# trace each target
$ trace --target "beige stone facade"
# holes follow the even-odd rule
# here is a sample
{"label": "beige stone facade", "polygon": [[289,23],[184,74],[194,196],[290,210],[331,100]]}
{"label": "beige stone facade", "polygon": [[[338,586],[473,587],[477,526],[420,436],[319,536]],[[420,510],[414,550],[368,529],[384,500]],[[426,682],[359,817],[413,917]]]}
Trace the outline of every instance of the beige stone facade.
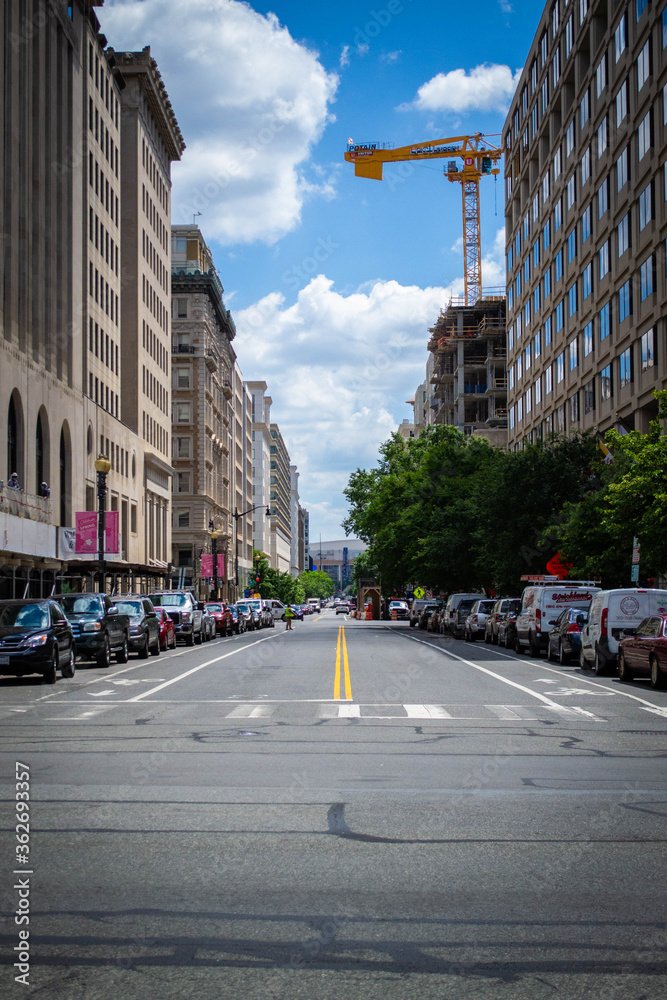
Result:
{"label": "beige stone facade", "polygon": [[577,430],[620,428],[646,430],[657,409],[652,390],[667,386],[665,240],[667,236],[667,102],[667,16],[661,4],[609,0],[548,4],[544,9],[504,128],[508,286],[509,445],[514,448],[554,432],[568,434]]}

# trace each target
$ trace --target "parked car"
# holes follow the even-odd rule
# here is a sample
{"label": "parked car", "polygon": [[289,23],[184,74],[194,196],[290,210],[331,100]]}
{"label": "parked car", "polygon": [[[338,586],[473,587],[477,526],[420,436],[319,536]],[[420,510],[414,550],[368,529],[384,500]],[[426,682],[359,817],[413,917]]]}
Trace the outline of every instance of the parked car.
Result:
{"label": "parked car", "polygon": [[204,626],[202,614],[202,605],[196,599],[194,594],[188,590],[170,590],[151,593],[150,599],[155,607],[162,605],[174,622],[177,640],[182,638],[186,645],[201,644],[204,638]]}
{"label": "parked car", "polygon": [[250,606],[246,601],[237,603],[237,607],[240,613],[244,616],[247,630],[255,630],[262,627],[261,616],[259,610]]}
{"label": "parked car", "polygon": [[396,620],[408,620],[410,617],[410,611],[407,602],[402,600],[393,600],[389,602],[388,610],[390,619],[393,619],[395,613]]}
{"label": "parked car", "polygon": [[491,613],[487,615],[485,626],[484,638],[486,643],[491,644],[499,644],[499,630],[501,621],[510,610],[518,611],[521,604],[521,598],[501,598],[496,601]]}
{"label": "parked car", "polygon": [[216,634],[221,635],[231,635],[234,630],[234,626],[232,614],[230,608],[225,605],[224,602],[205,602],[204,607],[212,617],[215,624]]}
{"label": "parked car", "polygon": [[444,611],[444,609],[440,604],[430,616],[427,623],[427,630],[435,633],[439,633],[439,623]]}
{"label": "parked car", "polygon": [[233,604],[226,607],[231,617],[232,625],[231,624],[232,630],[235,634],[243,634],[246,630],[246,617],[241,613],[236,605]]}
{"label": "parked car", "polygon": [[40,674],[45,683],[52,684],[56,682],[58,669],[64,678],[72,678],[75,672],[76,648],[73,630],[61,606],[54,599],[0,600],[0,674],[19,676]]}
{"label": "parked car", "polygon": [[553,626],[548,635],[547,654],[547,660],[557,659],[562,665],[566,665],[573,658],[578,660],[581,648],[581,635],[588,618],[588,612],[584,611],[579,608],[565,608],[557,618],[550,620],[548,624]]}
{"label": "parked car", "polygon": [[600,591],[594,595],[589,611],[588,621],[582,633],[579,657],[580,666],[584,669],[592,665],[597,675],[601,675],[616,667],[619,644],[624,630],[637,628],[644,618],[655,615],[667,613],[667,590],[629,588]]}
{"label": "parked car", "polygon": [[160,650],[174,649],[176,646],[176,635],[174,623],[162,606],[155,609],[160,629]]}
{"label": "parked car", "polygon": [[129,619],[127,615],[119,614],[114,598],[106,594],[90,593],[58,594],[54,598],[61,607],[71,626],[75,641],[77,659],[84,661],[94,660],[98,667],[106,668],[110,665],[112,652],[117,663],[126,663],[128,659],[129,641]]}
{"label": "parked car", "polygon": [[284,605],[279,601],[275,599],[267,599],[262,601],[263,608],[265,613],[264,617],[265,625],[269,627],[275,627],[275,619],[281,619],[284,612]]}
{"label": "parked car", "polygon": [[418,621],[418,625],[420,629],[426,630],[430,619],[433,614],[438,611],[438,605],[431,602],[422,609]]}
{"label": "parked car", "polygon": [[258,627],[273,627],[274,621],[272,612],[267,606],[267,601],[257,598],[245,599],[243,603],[250,607],[254,611],[258,613],[260,623]]}
{"label": "parked car", "polygon": [[410,609],[410,614],[409,621],[410,627],[414,627],[418,626],[420,617],[424,609],[433,603],[433,598],[428,599],[413,599]]}
{"label": "parked car", "polygon": [[454,638],[463,638],[465,631],[465,621],[474,603],[484,595],[477,593],[460,593],[450,595],[445,606],[445,614],[442,619],[440,629],[443,634],[449,633]]}
{"label": "parked car", "polygon": [[215,620],[211,612],[207,608],[206,602],[202,602],[202,618],[204,630],[203,640],[206,642],[215,638],[217,630]]}
{"label": "parked car", "polygon": [[624,630],[635,634],[626,634],[619,643],[618,660],[618,672],[620,680],[628,682],[639,676],[646,676],[650,677],[652,687],[656,689],[663,688],[667,682],[667,614],[646,616],[635,630]]}
{"label": "parked car", "polygon": [[154,606],[149,598],[141,597],[130,597],[125,595],[116,602],[119,614],[127,615],[129,619],[129,649],[138,653],[139,658],[147,658],[150,653],[156,656],[160,655],[160,626]]}
{"label": "parked car", "polygon": [[601,589],[584,581],[573,581],[557,584],[547,581],[529,585],[523,590],[521,607],[517,617],[514,649],[519,655],[525,649],[533,656],[539,656],[540,652],[547,647],[550,627],[547,622],[558,617],[564,608],[573,607],[587,611],[594,595]]}
{"label": "parked car", "polygon": [[466,619],[464,627],[464,636],[467,641],[473,641],[484,636],[485,632],[487,616],[492,612],[496,603],[495,599],[480,599],[474,602]]}
{"label": "parked car", "polygon": [[498,623],[498,644],[510,649],[514,648],[516,633],[516,622],[520,605],[520,598],[517,604],[513,601],[511,606]]}

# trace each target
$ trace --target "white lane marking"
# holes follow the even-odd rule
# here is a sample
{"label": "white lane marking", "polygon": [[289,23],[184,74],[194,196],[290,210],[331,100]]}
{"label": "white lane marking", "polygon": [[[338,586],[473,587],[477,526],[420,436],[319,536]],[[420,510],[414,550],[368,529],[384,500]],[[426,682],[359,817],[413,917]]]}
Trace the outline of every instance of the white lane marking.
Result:
{"label": "white lane marking", "polygon": [[405,704],[404,707],[408,718],[452,718],[449,712],[448,713],[442,705],[425,705],[421,704],[411,705]]}
{"label": "white lane marking", "polygon": [[161,684],[154,688],[129,700],[131,702],[136,702],[142,700],[175,683],[193,674],[206,667],[249,649],[254,646],[275,637],[272,635],[267,637],[237,648],[227,653],[194,667],[178,676]]}
{"label": "white lane marking", "polygon": [[[661,709],[662,707],[648,701],[638,696],[632,694],[622,689],[611,689],[604,684],[597,681],[591,681],[584,677],[577,677],[577,682],[586,684],[593,688],[601,688],[610,692],[639,702],[654,709]],[[553,673],[562,678],[563,674],[557,669],[530,660],[531,665]],[[526,663],[526,661],[510,654],[504,653],[496,649],[492,649],[493,653],[512,660],[517,663]]]}
{"label": "white lane marking", "polygon": [[521,720],[523,717],[512,709],[505,705],[487,705],[483,706],[490,711],[500,719],[505,720]]}
{"label": "white lane marking", "polygon": [[527,687],[502,676],[487,668],[472,662],[451,652],[449,649],[445,650],[431,643],[416,638],[408,635],[406,638],[428,646],[440,652],[444,655],[451,657],[493,677],[501,682],[520,690],[547,705],[551,708],[558,711],[562,711],[563,707],[540,693],[534,691]]}
{"label": "white lane marking", "polygon": [[354,704],[346,703],[339,705],[338,714],[338,718],[356,718],[360,717],[360,704]]}
{"label": "white lane marking", "polygon": [[667,708],[649,707],[642,707],[642,710],[656,714],[663,717],[667,717]]}
{"label": "white lane marking", "polygon": [[108,690],[104,690],[99,692],[89,692],[89,696],[94,697],[98,697],[107,696],[115,693],[112,688]]}
{"label": "white lane marking", "polygon": [[593,713],[583,709],[579,707],[570,707],[570,711],[576,713],[589,719],[593,721],[602,722],[609,721],[597,716]]}
{"label": "white lane marking", "polygon": [[254,706],[250,705],[239,705],[225,716],[227,718],[248,718],[269,717],[273,712],[273,707],[269,705],[258,705]]}
{"label": "white lane marking", "polygon": [[558,682],[557,681],[549,679],[548,679],[539,678],[534,680],[534,683],[549,684],[555,684]]}
{"label": "white lane marking", "polygon": [[70,717],[66,717],[62,716],[58,717],[50,717],[47,721],[79,721],[102,714],[110,710],[111,706],[109,704],[98,708],[83,712],[76,716]]}
{"label": "white lane marking", "polygon": [[593,691],[589,691],[588,689],[574,688],[563,688],[550,689],[551,696],[565,696],[576,695],[593,696],[597,697],[602,696],[613,696],[617,694],[617,692],[607,690]]}

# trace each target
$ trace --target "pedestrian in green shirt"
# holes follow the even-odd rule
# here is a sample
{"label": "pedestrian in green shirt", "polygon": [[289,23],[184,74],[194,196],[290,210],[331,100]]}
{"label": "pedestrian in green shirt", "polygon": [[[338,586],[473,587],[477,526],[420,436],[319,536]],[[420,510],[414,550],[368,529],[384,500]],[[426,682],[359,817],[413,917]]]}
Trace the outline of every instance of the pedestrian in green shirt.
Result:
{"label": "pedestrian in green shirt", "polygon": [[293,611],[291,607],[287,606],[285,610],[284,614],[286,625],[286,630],[292,630],[292,620],[295,616]]}

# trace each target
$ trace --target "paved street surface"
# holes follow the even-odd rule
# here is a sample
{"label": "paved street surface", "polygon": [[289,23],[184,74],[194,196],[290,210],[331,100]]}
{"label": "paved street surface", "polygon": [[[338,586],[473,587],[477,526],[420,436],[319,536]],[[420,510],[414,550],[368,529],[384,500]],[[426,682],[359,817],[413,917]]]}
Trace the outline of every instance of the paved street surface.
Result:
{"label": "paved street surface", "polygon": [[[357,622],[327,611],[284,631],[282,626],[104,670],[80,666],[74,679],[49,687],[34,679],[0,679],[3,904],[1,996],[76,1000],[484,1000],[657,1000],[667,997],[665,851],[667,808],[667,695],[641,682],[627,684],[486,646],[432,636],[401,623]],[[14,786],[15,761],[30,765],[30,987],[14,984]]]}

